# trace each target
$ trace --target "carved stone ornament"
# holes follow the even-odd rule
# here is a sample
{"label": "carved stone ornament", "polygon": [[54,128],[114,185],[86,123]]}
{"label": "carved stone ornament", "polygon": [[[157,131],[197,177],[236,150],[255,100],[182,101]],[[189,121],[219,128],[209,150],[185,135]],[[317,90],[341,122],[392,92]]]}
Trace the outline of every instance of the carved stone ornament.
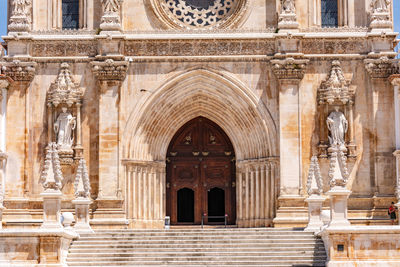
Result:
{"label": "carved stone ornament", "polygon": [[46,149],[46,156],[45,161],[41,175],[40,180],[39,180],[45,190],[52,190],[59,191],[62,187],[63,176],[61,170],[60,162],[58,152],[58,148],[56,143],[52,142],[53,143],[49,143]]}
{"label": "carved stone ornament", "polygon": [[30,82],[34,79],[37,63],[35,62],[23,62],[19,60],[14,60],[11,62],[7,62],[1,63],[2,65],[2,70],[4,74],[12,79],[12,80],[20,82]]}
{"label": "carved stone ornament", "polygon": [[94,74],[99,81],[122,81],[125,79],[128,67],[128,63],[124,61],[115,61],[112,59],[107,59],[104,61],[95,61],[91,62],[92,68],[92,70]]}
{"label": "carved stone ornament", "polygon": [[330,113],[326,120],[328,130],[330,131],[329,142],[331,146],[328,151],[329,151],[334,147],[339,147],[341,151],[347,151],[345,144],[345,135],[348,129],[348,122],[346,118],[343,113],[339,111],[339,107],[335,105],[335,110]]}
{"label": "carved stone ornament", "polygon": [[364,62],[367,72],[370,74],[371,78],[377,79],[378,78],[387,78],[392,74],[396,72],[396,69],[394,64],[394,60],[384,56],[381,57],[376,59],[365,59]]}
{"label": "carved stone ornament", "polygon": [[75,130],[76,126],[76,118],[72,116],[72,114],[68,111],[66,107],[62,107],[62,111],[58,116],[54,124],[54,131],[56,135],[57,144],[60,151],[69,151],[73,153],[72,149],[73,139],[73,131]]}
{"label": "carved stone ornament", "polygon": [[347,168],[347,158],[344,154],[340,147],[336,145],[332,148],[332,152],[330,157],[329,170],[328,174],[330,179],[330,185],[331,189],[338,186],[341,187],[345,187],[347,183],[349,175]]}
{"label": "carved stone ornament", "polygon": [[102,0],[103,14],[101,21],[100,28],[105,31],[120,31],[121,29],[121,22],[120,18],[121,6],[123,2],[123,0]]}
{"label": "carved stone ornament", "polygon": [[32,0],[13,0],[11,3],[11,12],[10,23],[7,29],[11,32],[29,32],[31,27],[30,19],[31,13],[32,4]]}
{"label": "carved stone ornament", "polygon": [[332,66],[330,74],[326,81],[322,82],[322,83],[318,91],[318,100],[319,104],[324,104],[326,103],[332,105],[335,101],[346,105],[349,101],[353,103],[354,91],[349,90],[350,81],[346,80],[343,74],[340,63],[337,59],[332,62]]}
{"label": "carved stone ornament", "polygon": [[57,78],[55,82],[51,84],[50,89],[48,93],[47,99],[47,103],[49,106],[52,105],[56,107],[61,104],[65,104],[69,107],[73,105],[81,102],[83,95],[82,90],[77,83],[74,83],[70,70],[70,67],[68,63],[62,63],[60,71]]}
{"label": "carved stone ornament", "polygon": [[300,26],[299,25],[296,19],[296,12],[294,0],[281,0],[281,11],[279,15],[279,19],[278,26],[279,29],[296,29]]}
{"label": "carved stone ornament", "polygon": [[317,156],[313,156],[311,159],[308,175],[307,184],[307,189],[308,195],[321,195],[323,189],[322,186],[322,177],[320,171],[320,169]]}
{"label": "carved stone ornament", "polygon": [[389,30],[392,26],[392,22],[390,20],[390,9],[391,1],[389,0],[373,0],[371,3],[371,13],[372,13],[370,25],[371,29],[378,29],[389,28]]}
{"label": "carved stone ornament", "polygon": [[304,59],[300,59],[288,58],[286,59],[281,59],[271,60],[272,68],[275,75],[278,79],[283,80],[296,80],[300,81],[303,78],[305,71],[306,66],[309,60]]}
{"label": "carved stone ornament", "polygon": [[83,158],[79,160],[77,172],[76,177],[74,183],[74,189],[75,193],[74,193],[76,198],[90,198],[90,189],[91,191],[89,177],[86,165],[86,162]]}

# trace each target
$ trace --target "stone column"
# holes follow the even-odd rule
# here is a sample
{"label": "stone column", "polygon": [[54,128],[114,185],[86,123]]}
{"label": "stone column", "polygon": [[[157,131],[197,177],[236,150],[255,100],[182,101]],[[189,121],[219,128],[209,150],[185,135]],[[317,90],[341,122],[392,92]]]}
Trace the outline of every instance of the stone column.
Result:
{"label": "stone column", "polygon": [[[271,60],[274,72],[279,81],[280,88],[279,95],[279,107],[280,159],[280,197],[296,196],[300,196],[300,192],[302,187],[301,180],[301,132],[299,96],[299,84],[303,77],[305,72],[305,68],[308,60],[300,59],[287,58],[282,60]],[[291,166],[289,169],[287,166]]]}
{"label": "stone column", "polygon": [[[389,79],[394,89],[394,93],[393,97],[394,101],[394,105],[395,129],[395,143],[396,149],[393,154],[395,157],[396,163],[396,189],[395,194],[396,192],[397,201],[396,205],[399,210],[400,207],[400,74],[392,74]],[[399,219],[399,223],[400,225],[400,221]]]}
{"label": "stone column", "polygon": [[387,133],[393,132],[393,124],[387,123],[386,114],[390,114],[393,108],[389,105],[384,104],[393,101],[393,93],[391,88],[389,87],[388,78],[394,71],[393,61],[385,56],[366,59],[364,61],[366,70],[371,78],[371,86],[369,94],[371,95],[371,107],[369,115],[371,117],[372,127],[372,136],[381,136],[372,140],[370,149],[373,164],[371,186],[375,195],[386,194],[391,190],[390,186],[385,186],[385,180],[390,178],[388,175],[387,169],[392,168],[392,158],[387,152],[392,149],[393,136]]}
{"label": "stone column", "polygon": [[13,80],[5,76],[0,76],[0,99],[1,103],[0,118],[0,229],[2,229],[2,215],[4,208],[3,203],[5,195],[5,183],[7,155],[5,152],[6,150],[6,123],[7,101],[7,88]]}
{"label": "stone column", "polygon": [[267,159],[245,160],[237,162],[236,194],[237,196],[237,225],[240,227],[253,227],[272,226],[272,222],[275,212],[276,195],[275,184],[277,171],[277,167],[273,159]]}
{"label": "stone column", "polygon": [[125,194],[126,212],[129,222],[130,228],[156,228],[160,229],[164,227],[164,221],[166,209],[165,205],[166,197],[166,183],[165,162],[147,161],[125,161],[124,164],[126,169]]}
{"label": "stone column", "polygon": [[126,76],[128,63],[124,61],[115,61],[111,58],[101,62],[97,61],[92,62],[93,71],[99,83],[100,88],[99,97],[99,191],[98,200],[110,200],[118,198],[119,172],[119,112],[119,95],[120,87]]}

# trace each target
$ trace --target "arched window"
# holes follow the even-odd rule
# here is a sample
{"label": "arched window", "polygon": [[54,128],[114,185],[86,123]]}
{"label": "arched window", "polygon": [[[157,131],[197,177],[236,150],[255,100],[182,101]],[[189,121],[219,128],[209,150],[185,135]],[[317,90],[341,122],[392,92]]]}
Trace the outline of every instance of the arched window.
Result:
{"label": "arched window", "polygon": [[338,27],[338,0],[321,0],[321,26],[324,27]]}
{"label": "arched window", "polygon": [[79,0],[62,0],[62,28],[65,29],[78,29],[79,27]]}

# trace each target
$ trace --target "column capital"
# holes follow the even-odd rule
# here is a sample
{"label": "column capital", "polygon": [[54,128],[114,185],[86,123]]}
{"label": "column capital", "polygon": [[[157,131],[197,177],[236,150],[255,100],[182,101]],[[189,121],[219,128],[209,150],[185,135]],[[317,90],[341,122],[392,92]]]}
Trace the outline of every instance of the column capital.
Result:
{"label": "column capital", "polygon": [[364,60],[365,67],[372,79],[385,79],[387,78],[395,72],[394,60],[389,58],[386,56],[382,56],[378,58],[369,58]]}
{"label": "column capital", "polygon": [[96,78],[101,82],[122,82],[125,78],[127,73],[128,67],[128,62],[124,61],[114,61],[113,59],[109,58],[103,61],[95,61],[91,62],[92,68],[92,70]]}
{"label": "column capital", "polygon": [[285,58],[283,59],[275,59],[271,60],[272,68],[275,75],[278,79],[281,84],[285,83],[294,84],[299,84],[303,77],[304,77],[306,66],[310,60],[306,59]]}
{"label": "column capital", "polygon": [[389,80],[393,86],[400,86],[400,74],[393,74],[389,76]]}
{"label": "column capital", "polygon": [[2,67],[3,71],[4,74],[12,79],[12,81],[19,82],[25,82],[30,83],[33,79],[35,75],[37,63],[32,61],[26,61],[14,60],[10,62],[6,62],[2,63]]}

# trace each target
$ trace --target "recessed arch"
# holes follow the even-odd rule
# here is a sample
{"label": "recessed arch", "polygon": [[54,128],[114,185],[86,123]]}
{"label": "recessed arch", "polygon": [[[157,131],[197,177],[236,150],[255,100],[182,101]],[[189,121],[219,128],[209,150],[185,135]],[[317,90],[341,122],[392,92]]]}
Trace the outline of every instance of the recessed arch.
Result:
{"label": "recessed arch", "polygon": [[177,130],[187,122],[196,117],[203,116],[217,123],[225,132],[231,140],[235,150],[237,160],[264,158],[277,155],[277,136],[276,127],[272,118],[264,103],[247,87],[230,74],[212,69],[196,68],[186,71],[166,81],[164,85],[157,89],[149,99],[140,107],[141,115],[133,114],[129,117],[124,133],[123,140],[126,140],[123,146],[123,154],[126,159],[150,161],[164,161],[169,143]]}

